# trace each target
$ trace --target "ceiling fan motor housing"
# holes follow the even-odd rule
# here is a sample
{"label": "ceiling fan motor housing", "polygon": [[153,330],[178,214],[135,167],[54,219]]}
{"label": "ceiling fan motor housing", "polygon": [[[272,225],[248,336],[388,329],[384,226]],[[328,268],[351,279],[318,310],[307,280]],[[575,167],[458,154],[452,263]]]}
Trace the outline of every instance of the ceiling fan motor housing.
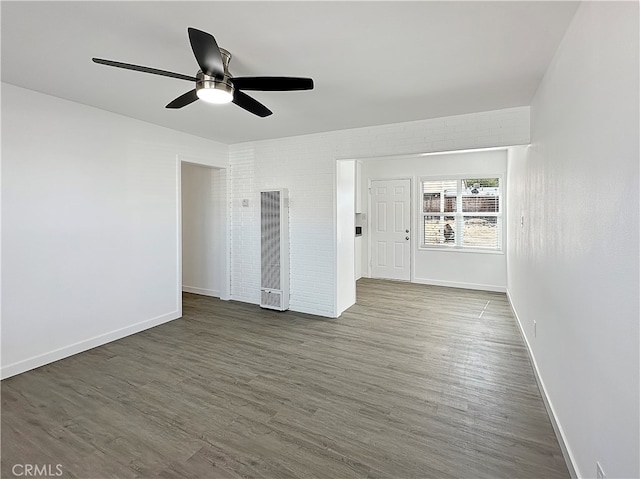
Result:
{"label": "ceiling fan motor housing", "polygon": [[226,50],[220,47],[220,51],[224,67],[224,74],[223,78],[217,78],[199,70],[196,76],[197,80],[196,85],[196,91],[203,89],[214,89],[227,92],[229,95],[233,96],[234,91],[234,87],[230,80],[232,76],[229,72],[228,66],[232,55]]}
{"label": "ceiling fan motor housing", "polygon": [[221,79],[217,79],[204,73],[199,71],[196,76],[197,80],[196,85],[196,90],[207,89],[213,89],[225,91],[231,95],[233,95],[234,90],[233,85],[230,80],[230,76],[225,74],[225,76]]}

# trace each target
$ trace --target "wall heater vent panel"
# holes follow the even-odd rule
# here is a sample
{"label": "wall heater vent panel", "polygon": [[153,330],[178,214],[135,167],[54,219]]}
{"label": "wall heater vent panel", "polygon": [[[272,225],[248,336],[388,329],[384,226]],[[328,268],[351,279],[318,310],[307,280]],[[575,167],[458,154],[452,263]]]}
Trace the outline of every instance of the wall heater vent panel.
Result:
{"label": "wall heater vent panel", "polygon": [[283,310],[282,295],[280,291],[262,289],[261,294],[261,306],[265,308],[271,308],[281,310]]}
{"label": "wall heater vent panel", "polygon": [[261,296],[260,307],[279,310],[285,310],[289,308],[289,236],[288,225],[289,221],[288,200],[288,192],[284,189],[261,191]]}

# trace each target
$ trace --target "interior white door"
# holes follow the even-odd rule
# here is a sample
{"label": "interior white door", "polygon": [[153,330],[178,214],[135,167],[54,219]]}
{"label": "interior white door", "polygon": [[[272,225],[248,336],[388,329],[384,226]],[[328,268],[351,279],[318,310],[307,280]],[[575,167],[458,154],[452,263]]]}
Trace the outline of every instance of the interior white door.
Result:
{"label": "interior white door", "polygon": [[398,180],[375,180],[371,182],[371,241],[372,277],[379,278],[410,281],[410,260],[411,256],[410,225],[410,189],[411,183],[410,179],[400,179]]}

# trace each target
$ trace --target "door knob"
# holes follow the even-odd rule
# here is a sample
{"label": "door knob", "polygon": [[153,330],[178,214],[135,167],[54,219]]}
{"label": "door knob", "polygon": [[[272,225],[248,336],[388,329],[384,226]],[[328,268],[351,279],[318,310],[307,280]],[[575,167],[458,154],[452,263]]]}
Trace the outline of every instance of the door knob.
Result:
{"label": "door knob", "polygon": [[409,229],[408,230],[407,228],[406,233],[409,233]]}
{"label": "door knob", "polygon": [[408,236],[407,235],[405,239],[408,240],[411,238]]}

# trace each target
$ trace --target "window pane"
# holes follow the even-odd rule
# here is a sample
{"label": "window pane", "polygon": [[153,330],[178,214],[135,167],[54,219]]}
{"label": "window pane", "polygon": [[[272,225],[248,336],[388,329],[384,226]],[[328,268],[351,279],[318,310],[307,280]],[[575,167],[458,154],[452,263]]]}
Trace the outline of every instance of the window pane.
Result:
{"label": "window pane", "polygon": [[433,181],[427,181],[423,182],[423,212],[427,213],[436,212],[456,212],[457,180],[445,180],[441,181],[435,180]]}
{"label": "window pane", "polygon": [[499,218],[492,216],[463,216],[463,222],[464,226],[463,245],[467,247],[490,248],[495,249],[499,248],[499,237],[501,226]]}
{"label": "window pane", "polygon": [[499,197],[500,193],[499,178],[479,178],[477,179],[467,179],[463,180],[462,207],[462,212],[499,212]]}
{"label": "window pane", "polygon": [[442,206],[441,200],[442,194],[440,193],[424,193],[423,198],[423,210],[425,213],[432,212],[439,212],[443,211]]}
{"label": "window pane", "polygon": [[452,216],[424,216],[424,245],[428,246],[430,245],[455,244],[455,218]]}

